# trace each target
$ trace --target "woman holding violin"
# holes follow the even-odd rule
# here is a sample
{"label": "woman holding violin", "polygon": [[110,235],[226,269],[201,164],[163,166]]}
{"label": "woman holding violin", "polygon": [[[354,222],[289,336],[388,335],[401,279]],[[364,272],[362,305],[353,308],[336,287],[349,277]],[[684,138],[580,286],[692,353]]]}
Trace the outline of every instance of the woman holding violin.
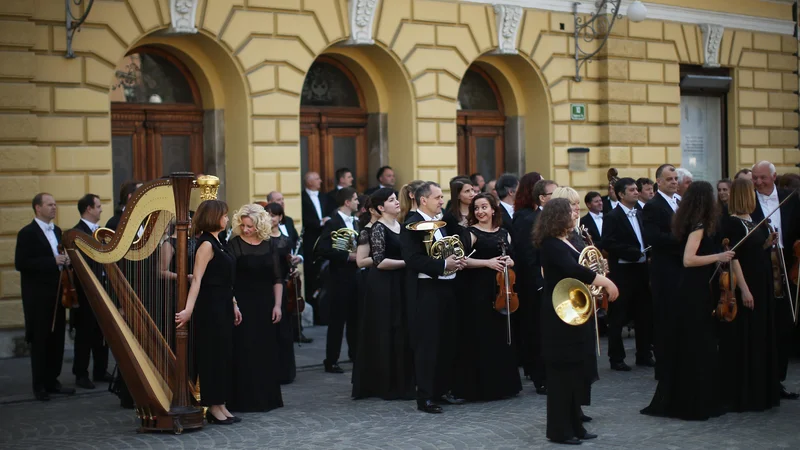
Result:
{"label": "woman holding violin", "polygon": [[[514,290],[515,274],[509,269],[514,266],[511,238],[507,230],[501,227],[502,213],[495,197],[487,193],[480,193],[473,198],[469,209],[467,235],[469,240],[468,245],[474,253],[467,261],[467,268],[458,279],[469,295],[462,296],[459,308],[459,345],[462,351],[457,363],[458,367],[453,394],[458,397],[474,401],[497,400],[517,395],[522,389],[514,346],[510,340],[510,321],[506,313],[509,308],[512,313],[517,310],[519,301]],[[510,281],[506,287],[506,270]],[[511,335],[512,341],[518,337]]]}
{"label": "woman holding violin", "polygon": [[[720,286],[721,293],[716,315],[721,322],[719,329],[719,345],[721,378],[723,382],[724,403],[731,412],[762,411],[779,405],[781,388],[779,377],[775,327],[775,304],[772,300],[773,288],[770,249],[776,236],[763,226],[755,230],[736,250],[736,255],[720,278],[723,282]],[[738,244],[755,225],[750,216],[756,205],[754,185],[750,180],[739,178],[732,183],[728,205],[730,216],[723,218],[721,231],[724,244],[727,240],[729,248]],[[725,305],[726,299],[733,300],[733,308]]]}

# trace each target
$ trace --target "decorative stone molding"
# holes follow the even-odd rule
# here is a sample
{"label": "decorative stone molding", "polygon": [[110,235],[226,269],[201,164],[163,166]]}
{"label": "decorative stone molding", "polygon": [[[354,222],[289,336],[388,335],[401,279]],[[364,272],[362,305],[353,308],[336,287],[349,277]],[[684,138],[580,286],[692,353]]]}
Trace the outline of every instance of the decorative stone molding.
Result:
{"label": "decorative stone molding", "polygon": [[350,45],[371,45],[375,43],[373,36],[373,27],[375,15],[380,0],[349,0],[350,5],[349,9],[351,36],[347,43]]}
{"label": "decorative stone molding", "polygon": [[719,25],[707,24],[700,24],[699,27],[702,33],[703,39],[704,61],[703,67],[719,67],[719,54],[720,46],[724,30],[724,27]]}
{"label": "decorative stone molding", "polygon": [[494,53],[501,54],[518,54],[517,43],[517,38],[523,14],[522,7],[502,4],[495,4],[494,9],[496,17],[496,21],[498,48]]}
{"label": "decorative stone molding", "polygon": [[170,6],[171,24],[170,33],[175,34],[196,34],[198,30],[195,26],[196,15],[198,0],[170,0]]}

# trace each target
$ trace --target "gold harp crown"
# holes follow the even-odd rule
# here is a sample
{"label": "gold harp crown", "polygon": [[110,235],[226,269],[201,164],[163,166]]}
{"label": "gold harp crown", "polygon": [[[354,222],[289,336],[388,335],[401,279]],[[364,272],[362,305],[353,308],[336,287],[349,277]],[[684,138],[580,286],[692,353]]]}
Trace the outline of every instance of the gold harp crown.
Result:
{"label": "gold harp crown", "polygon": [[554,288],[552,296],[552,303],[556,313],[561,320],[570,325],[578,326],[587,322],[592,315],[593,311],[592,295],[589,289],[585,284],[574,278],[564,278]]}
{"label": "gold harp crown", "polygon": [[211,200],[216,200],[217,198],[220,181],[218,177],[211,175],[203,175],[197,178],[196,183],[197,187],[201,189],[200,196],[200,201]]}
{"label": "gold harp crown", "polygon": [[331,233],[332,247],[333,249],[345,251],[349,253],[356,252],[358,233],[352,229],[345,227],[334,231]]}
{"label": "gold harp crown", "polygon": [[[426,247],[427,255],[433,258],[444,260],[453,255],[462,259],[465,255],[464,247],[458,236],[446,236],[436,242],[435,237],[435,233],[437,229],[447,226],[445,221],[431,221],[420,221],[406,225],[407,229],[413,231],[420,231],[428,233],[423,241]],[[450,275],[456,272],[455,270],[446,270],[443,275]]]}

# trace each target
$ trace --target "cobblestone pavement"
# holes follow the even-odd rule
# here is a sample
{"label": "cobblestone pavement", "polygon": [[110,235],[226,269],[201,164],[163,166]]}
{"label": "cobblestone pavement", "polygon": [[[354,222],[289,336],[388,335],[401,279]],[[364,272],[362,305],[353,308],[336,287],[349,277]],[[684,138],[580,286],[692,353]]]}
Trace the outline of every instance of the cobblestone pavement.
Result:
{"label": "cobblestone pavement", "polygon": [[[350,364],[344,364],[346,375],[325,374],[318,366],[300,370],[296,382],[283,388],[285,407],[266,413],[242,414],[243,423],[229,426],[207,425],[204,429],[179,436],[168,434],[139,434],[135,432],[135,420],[131,411],[119,409],[117,398],[104,392],[56,399],[48,403],[22,402],[0,405],[0,449],[17,449],[216,448],[247,449],[506,449],[552,447],[544,438],[546,398],[535,393],[530,382],[524,382],[524,392],[510,400],[445,407],[445,414],[429,415],[416,411],[414,401],[350,400]],[[592,406],[584,410],[595,419],[588,428],[601,436],[582,445],[597,448],[729,448],[733,449],[800,448],[800,401],[784,402],[781,407],[765,413],[730,414],[705,422],[688,422],[644,416],[637,412],[648,403],[655,388],[652,369],[635,368],[629,373],[611,372],[606,364],[600,364],[600,381],[594,385]],[[790,369],[789,388],[800,389],[800,364],[795,362]],[[311,351],[310,345],[301,351]]]}

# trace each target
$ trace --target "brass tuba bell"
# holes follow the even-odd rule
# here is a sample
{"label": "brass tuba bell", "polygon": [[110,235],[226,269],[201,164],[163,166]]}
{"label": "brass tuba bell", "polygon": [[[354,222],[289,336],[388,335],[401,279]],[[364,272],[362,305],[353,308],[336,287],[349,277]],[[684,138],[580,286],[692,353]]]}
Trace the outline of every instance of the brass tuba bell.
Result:
{"label": "brass tuba bell", "polygon": [[[416,222],[406,225],[407,229],[413,231],[420,231],[429,233],[423,241],[426,247],[427,254],[432,258],[444,260],[453,254],[458,258],[464,258],[465,254],[464,247],[458,236],[446,236],[436,242],[435,235],[436,230],[446,226],[446,222],[442,221],[430,220],[432,221],[422,221]],[[450,275],[456,272],[455,270],[446,270],[443,275]]]}
{"label": "brass tuba bell", "polygon": [[345,227],[331,232],[332,247],[333,249],[345,251],[349,253],[356,252],[358,233],[352,229]]}
{"label": "brass tuba bell", "polygon": [[574,278],[564,278],[555,287],[552,294],[552,303],[556,313],[561,320],[570,325],[578,326],[586,323],[592,315],[593,311],[593,306],[592,295],[589,289],[585,284]]}

